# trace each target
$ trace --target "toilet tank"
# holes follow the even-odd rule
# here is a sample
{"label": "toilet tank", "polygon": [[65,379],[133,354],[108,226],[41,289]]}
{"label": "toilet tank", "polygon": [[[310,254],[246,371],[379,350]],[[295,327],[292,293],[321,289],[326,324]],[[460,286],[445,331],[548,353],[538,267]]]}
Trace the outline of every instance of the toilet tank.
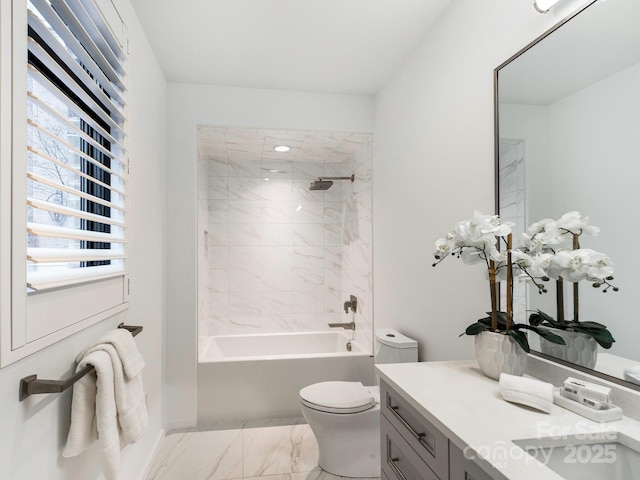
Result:
{"label": "toilet tank", "polygon": [[375,332],[375,364],[418,362],[418,348],[417,341],[407,337],[392,329],[377,329]]}

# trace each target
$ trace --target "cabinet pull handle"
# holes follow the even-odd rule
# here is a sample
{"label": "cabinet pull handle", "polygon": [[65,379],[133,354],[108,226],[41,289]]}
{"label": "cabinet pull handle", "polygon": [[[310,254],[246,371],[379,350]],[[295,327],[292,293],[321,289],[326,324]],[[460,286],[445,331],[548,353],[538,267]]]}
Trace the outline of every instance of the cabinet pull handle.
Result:
{"label": "cabinet pull handle", "polygon": [[390,397],[388,400],[387,406],[390,410],[400,422],[419,443],[434,457],[436,456],[435,449],[435,445],[432,445],[428,442],[432,439],[431,434],[428,439],[426,432],[418,432],[402,417],[398,411],[399,406],[394,406],[390,404]]}
{"label": "cabinet pull handle", "polygon": [[401,423],[404,427],[408,429],[411,434],[419,441],[427,435],[423,432],[419,433],[400,415],[398,411],[399,407],[397,406],[388,405],[388,406],[396,417]]}
{"label": "cabinet pull handle", "polygon": [[400,480],[408,480],[396,464],[399,460],[396,456],[396,458],[392,458],[389,456],[387,456],[387,462],[393,471]]}

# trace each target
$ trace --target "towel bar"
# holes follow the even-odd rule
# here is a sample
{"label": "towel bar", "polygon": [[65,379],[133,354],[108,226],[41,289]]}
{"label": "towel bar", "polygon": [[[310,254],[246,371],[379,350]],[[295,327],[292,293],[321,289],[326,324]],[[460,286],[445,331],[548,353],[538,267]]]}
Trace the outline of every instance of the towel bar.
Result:
{"label": "towel bar", "polygon": [[[33,394],[58,393],[62,392],[67,389],[87,374],[95,369],[92,365],[88,365],[72,376],[64,380],[38,380],[36,375],[30,375],[20,380],[19,395],[20,402]],[[127,326],[122,323],[117,328],[124,328],[131,332],[132,336],[135,336],[143,330],[143,326]]]}

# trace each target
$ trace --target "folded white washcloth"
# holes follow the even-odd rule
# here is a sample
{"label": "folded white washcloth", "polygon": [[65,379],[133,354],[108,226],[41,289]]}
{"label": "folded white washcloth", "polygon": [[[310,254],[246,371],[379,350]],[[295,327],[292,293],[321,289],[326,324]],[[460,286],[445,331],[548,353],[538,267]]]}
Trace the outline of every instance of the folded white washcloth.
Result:
{"label": "folded white washcloth", "polygon": [[630,382],[640,385],[640,364],[636,364],[625,368],[623,372],[624,379]]}
{"label": "folded white washcloth", "polygon": [[551,411],[553,404],[553,385],[549,383],[530,378],[501,373],[499,380],[499,390],[504,400],[515,403],[520,403],[547,413]]}

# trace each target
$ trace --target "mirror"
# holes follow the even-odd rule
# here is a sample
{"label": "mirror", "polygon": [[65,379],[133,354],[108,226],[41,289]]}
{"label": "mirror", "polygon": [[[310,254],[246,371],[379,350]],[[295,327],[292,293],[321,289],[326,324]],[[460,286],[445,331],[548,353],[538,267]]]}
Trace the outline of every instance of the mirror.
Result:
{"label": "mirror", "polygon": [[[607,325],[616,341],[610,350],[599,349],[594,371],[625,379],[624,370],[627,366],[640,365],[640,325],[637,300],[640,289],[640,255],[636,254],[636,246],[640,239],[640,223],[636,209],[640,204],[640,30],[640,3],[636,0],[601,0],[591,2],[519,52],[496,69],[496,206],[501,219],[515,222],[518,236],[530,224],[545,218],[558,218],[568,211],[578,211],[601,230],[598,236],[580,236],[580,246],[606,253],[614,264],[614,283],[620,290],[603,293],[586,282],[579,283],[580,321],[591,320]],[[548,283],[548,293],[540,295],[535,287],[519,284],[515,294],[514,311],[518,322],[527,323],[530,311],[540,309],[556,317],[556,288],[553,280]],[[571,288],[565,287],[565,313],[571,319]],[[533,349],[541,349],[537,339],[531,338]]]}

